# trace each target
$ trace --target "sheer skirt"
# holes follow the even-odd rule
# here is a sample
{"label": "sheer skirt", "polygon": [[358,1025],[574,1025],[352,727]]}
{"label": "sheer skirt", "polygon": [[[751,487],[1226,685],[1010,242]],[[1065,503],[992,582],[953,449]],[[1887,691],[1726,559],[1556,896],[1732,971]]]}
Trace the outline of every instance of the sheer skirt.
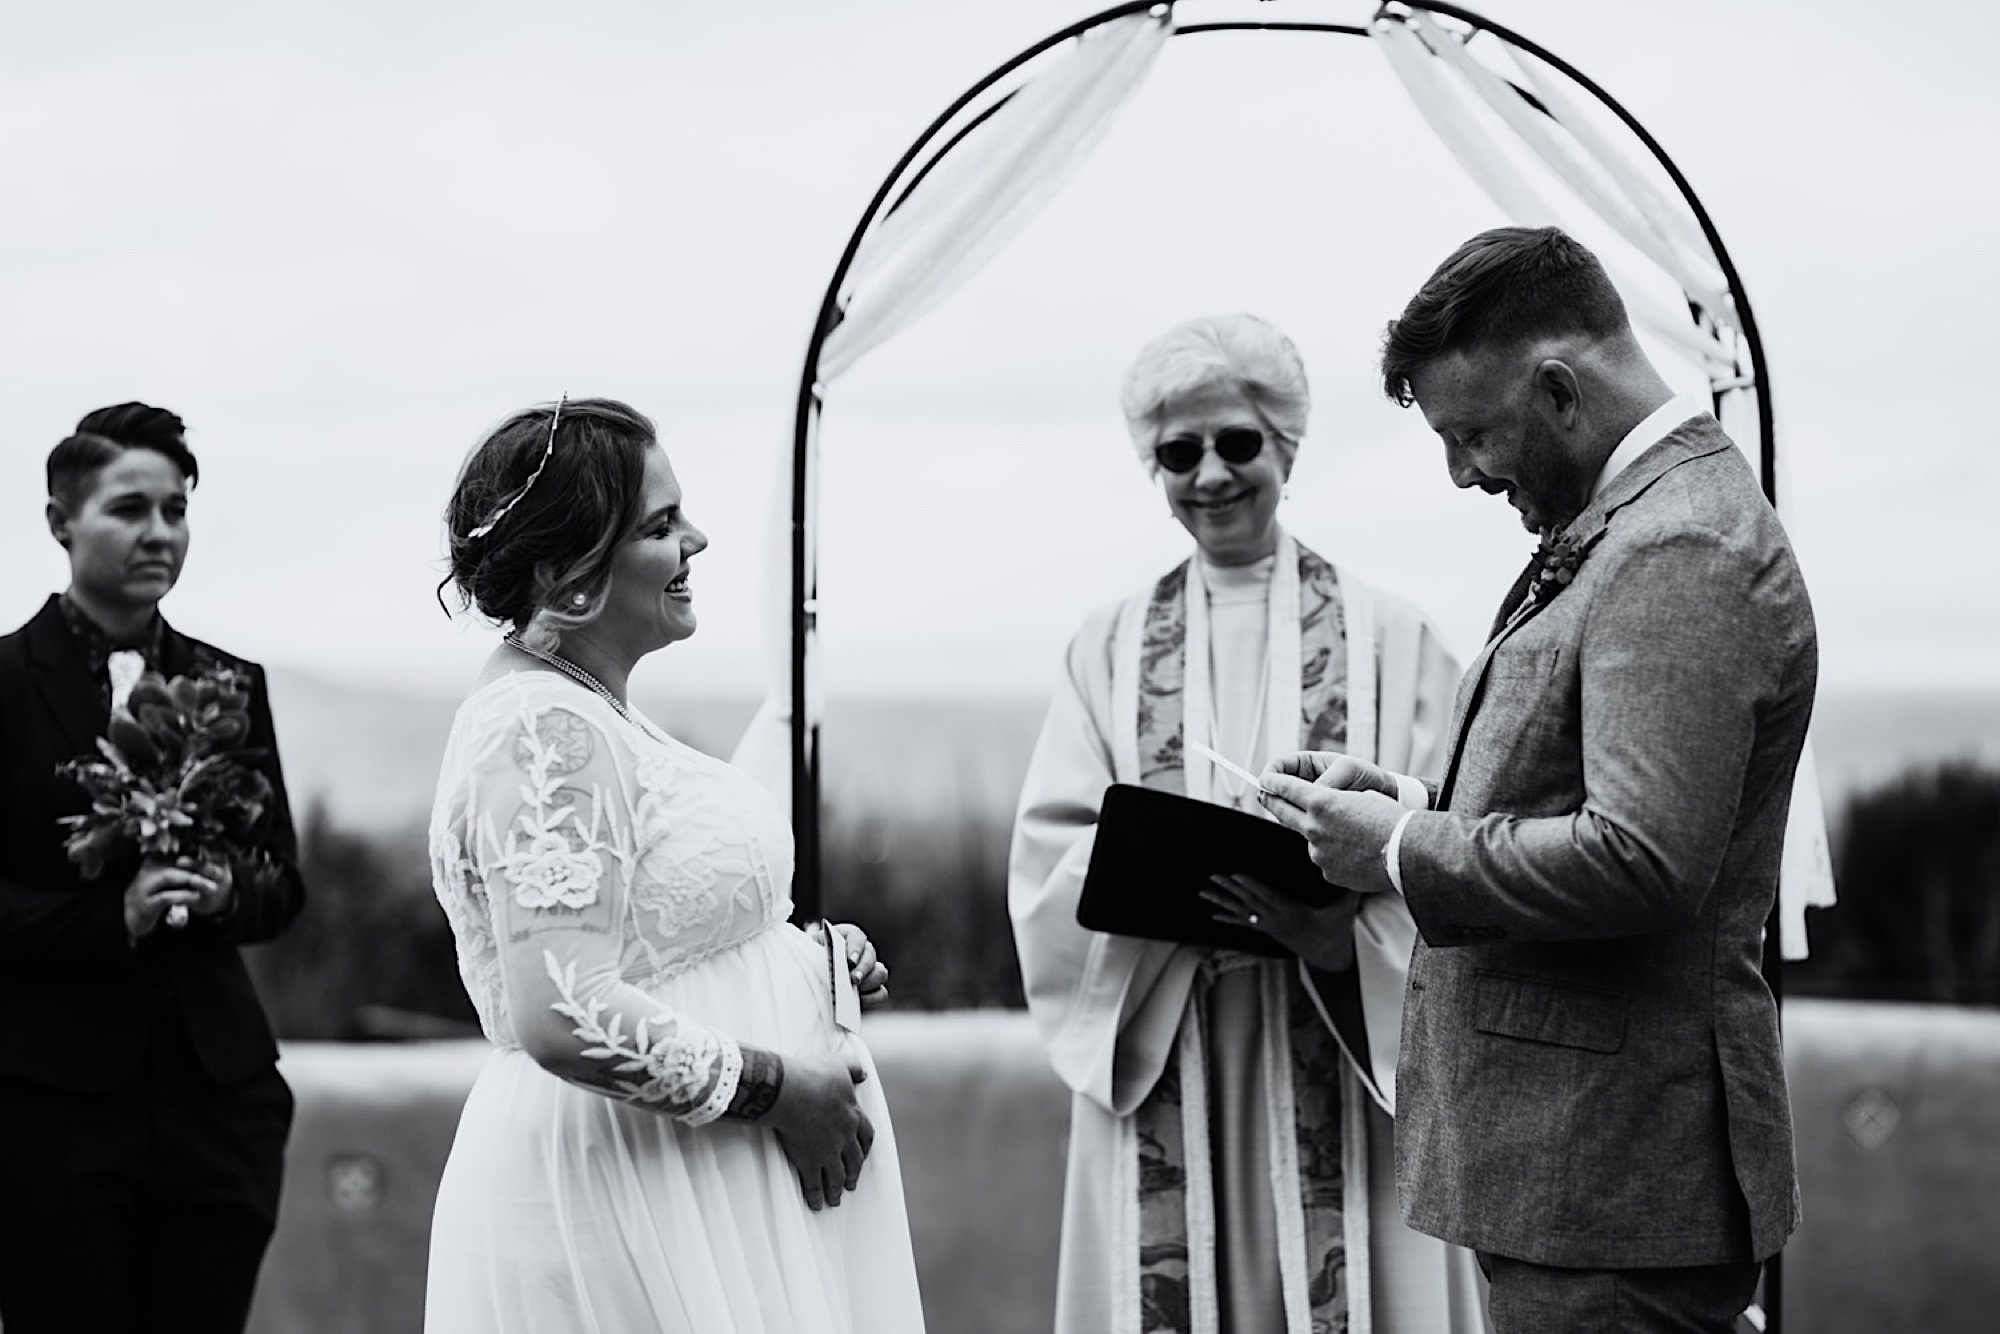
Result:
{"label": "sheer skirt", "polygon": [[869,1072],[856,1092],[877,1134],[859,1185],[836,1209],[807,1210],[796,1175],[770,1130],[724,1121],[697,1127],[575,1087],[548,1073],[520,1050],[495,1050],[468,1099],[440,1188],[431,1238],[426,1327],[441,1334],[526,1334],[530,1331],[703,1334],[898,1334],[923,1328],[895,1143],[873,1059],[830,1021],[824,946],[782,922],[652,988],[650,995],[688,1017],[789,1056],[851,1051]]}

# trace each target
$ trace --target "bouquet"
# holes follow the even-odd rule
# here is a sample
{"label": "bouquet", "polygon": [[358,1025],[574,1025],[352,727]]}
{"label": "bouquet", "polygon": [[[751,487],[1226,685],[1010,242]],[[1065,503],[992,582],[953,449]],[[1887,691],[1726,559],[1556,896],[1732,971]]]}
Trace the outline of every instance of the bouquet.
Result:
{"label": "bouquet", "polygon": [[[141,859],[171,862],[188,857],[203,865],[248,859],[260,872],[266,860],[252,849],[272,798],[270,782],[254,764],[265,752],[244,746],[250,730],[250,698],[243,673],[215,663],[170,681],[151,671],[140,676],[123,703],[113,708],[106,736],[98,740],[96,751],[66,762],[57,772],[80,784],[92,802],[89,812],[64,818],[67,854],[87,879],[97,879],[111,860],[133,853]],[[187,907],[176,903],[166,915],[169,927],[185,926]]]}

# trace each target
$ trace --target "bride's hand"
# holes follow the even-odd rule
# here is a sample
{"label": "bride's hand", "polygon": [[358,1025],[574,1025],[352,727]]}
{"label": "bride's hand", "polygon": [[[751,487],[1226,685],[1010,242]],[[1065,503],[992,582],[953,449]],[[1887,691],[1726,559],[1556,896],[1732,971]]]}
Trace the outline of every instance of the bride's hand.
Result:
{"label": "bride's hand", "polygon": [[873,1128],[855,1095],[854,1086],[866,1080],[866,1070],[854,1059],[787,1057],[783,1082],[776,1103],[762,1121],[776,1132],[780,1145],[797,1173],[809,1209],[839,1205],[842,1193],[855,1187],[874,1138]]}
{"label": "bride's hand", "polygon": [[875,948],[864,931],[854,923],[833,923],[833,928],[843,941],[852,979],[863,1010],[878,1008],[889,1000],[888,982],[889,968],[879,960]]}

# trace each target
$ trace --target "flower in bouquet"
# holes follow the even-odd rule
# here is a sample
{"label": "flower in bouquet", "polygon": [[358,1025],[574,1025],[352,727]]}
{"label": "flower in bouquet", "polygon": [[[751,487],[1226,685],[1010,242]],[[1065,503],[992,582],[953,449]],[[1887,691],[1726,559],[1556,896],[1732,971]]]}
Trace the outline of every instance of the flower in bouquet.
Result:
{"label": "flower in bouquet", "polygon": [[244,675],[229,666],[213,664],[170,681],[151,671],[143,674],[111,716],[105,737],[98,739],[96,751],[66,762],[58,772],[78,783],[92,802],[88,812],[64,818],[67,854],[86,878],[97,879],[115,858],[172,862],[187,857],[202,865],[248,862],[260,874],[268,862],[252,850],[273,796],[269,781],[255,765],[263,751],[245,746],[250,730],[250,699]]}

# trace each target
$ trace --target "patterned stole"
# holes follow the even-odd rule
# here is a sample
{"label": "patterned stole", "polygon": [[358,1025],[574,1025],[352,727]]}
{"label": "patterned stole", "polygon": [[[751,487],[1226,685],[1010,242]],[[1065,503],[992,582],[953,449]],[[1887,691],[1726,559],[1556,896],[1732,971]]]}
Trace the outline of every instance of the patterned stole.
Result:
{"label": "patterned stole", "polygon": [[[1343,1057],[1287,961],[1255,962],[1263,1000],[1262,1061],[1272,1132],[1266,1151],[1272,1174],[1286,1323],[1292,1334],[1348,1334],[1351,1296],[1347,1263],[1350,1188],[1344,1155]],[[1198,973],[1175,1052],[1152,1092],[1133,1115],[1137,1154],[1141,1334],[1213,1334],[1217,1327],[1217,1249],[1202,1015],[1216,959]],[[1186,791],[1182,741],[1186,668],[1187,563],[1160,578],[1144,611],[1137,696],[1139,767],[1143,785],[1177,793]],[[1297,734],[1303,747],[1343,750],[1347,739],[1347,650],[1344,611],[1338,576],[1326,560],[1298,546],[1302,710]]]}

